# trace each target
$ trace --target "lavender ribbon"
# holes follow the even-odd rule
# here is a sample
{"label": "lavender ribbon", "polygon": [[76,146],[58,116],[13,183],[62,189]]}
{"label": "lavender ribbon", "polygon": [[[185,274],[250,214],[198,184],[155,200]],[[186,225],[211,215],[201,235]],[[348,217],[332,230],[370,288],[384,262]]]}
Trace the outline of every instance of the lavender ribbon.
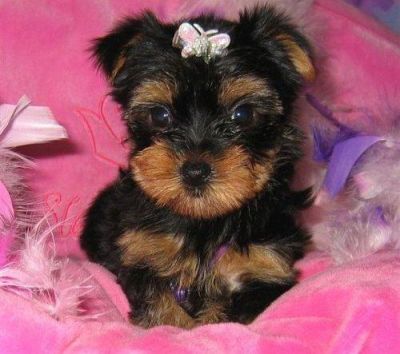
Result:
{"label": "lavender ribbon", "polygon": [[324,182],[324,186],[331,196],[336,196],[343,188],[353,168],[361,156],[372,146],[379,142],[384,141],[383,138],[376,136],[357,136],[338,143],[334,146],[332,154],[329,161],[327,171]]}
{"label": "lavender ribbon", "polygon": [[313,126],[314,148],[314,159],[318,162],[328,162],[327,171],[323,185],[330,195],[333,197],[340,193],[344,187],[346,182],[349,177],[352,170],[362,155],[370,148],[374,145],[385,140],[384,138],[377,136],[367,136],[346,126],[337,120],[333,112],[313,95],[307,93],[306,98],[308,103],[332,124],[338,128],[337,133],[333,136]]}

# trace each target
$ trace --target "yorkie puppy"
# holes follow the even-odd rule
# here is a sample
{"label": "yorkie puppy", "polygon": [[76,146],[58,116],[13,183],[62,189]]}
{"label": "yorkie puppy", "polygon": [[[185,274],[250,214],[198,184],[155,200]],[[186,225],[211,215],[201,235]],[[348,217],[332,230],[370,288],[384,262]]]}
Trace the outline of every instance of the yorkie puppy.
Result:
{"label": "yorkie puppy", "polygon": [[88,212],[80,243],[90,259],[103,265],[115,273],[132,306],[131,320],[135,324],[146,327],[164,324],[188,328],[202,324],[229,321],[249,323],[273,301],[296,283],[293,262],[303,255],[309,236],[295,221],[295,213],[307,204],[309,191],[294,192],[290,186],[294,171],[294,164],[301,154],[302,135],[295,123],[293,108],[304,81],[313,79],[314,73],[308,41],[287,18],[268,7],[260,7],[242,13],[237,23],[206,15],[173,24],[162,24],[150,13],[125,20],[104,37],[95,41],[94,52],[100,66],[106,73],[112,86],[112,96],[121,105],[132,145],[128,169],[121,172],[119,178],[99,195]]}

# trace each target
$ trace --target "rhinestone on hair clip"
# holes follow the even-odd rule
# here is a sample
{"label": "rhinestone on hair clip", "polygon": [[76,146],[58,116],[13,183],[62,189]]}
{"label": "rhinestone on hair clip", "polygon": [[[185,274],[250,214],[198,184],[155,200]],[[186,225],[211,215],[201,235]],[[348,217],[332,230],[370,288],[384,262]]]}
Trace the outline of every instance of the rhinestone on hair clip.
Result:
{"label": "rhinestone on hair clip", "polygon": [[230,36],[225,33],[218,33],[218,30],[214,29],[206,31],[198,24],[192,24],[185,22],[180,25],[174,36],[172,44],[174,47],[182,49],[181,54],[183,58],[187,58],[191,56],[202,57],[207,64],[213,57],[224,55],[230,43]]}

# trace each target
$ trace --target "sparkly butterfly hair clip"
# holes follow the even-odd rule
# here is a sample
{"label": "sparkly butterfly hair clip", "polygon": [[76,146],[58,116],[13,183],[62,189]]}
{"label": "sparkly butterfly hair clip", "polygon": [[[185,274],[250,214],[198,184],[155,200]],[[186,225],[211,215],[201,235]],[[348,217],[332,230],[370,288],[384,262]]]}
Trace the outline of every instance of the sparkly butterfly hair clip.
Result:
{"label": "sparkly butterfly hair clip", "polygon": [[182,49],[181,54],[183,58],[187,58],[191,56],[202,57],[207,64],[213,57],[224,55],[230,43],[230,36],[225,33],[218,33],[218,30],[214,29],[206,31],[198,24],[192,24],[185,22],[180,25],[174,36],[172,44],[174,47]]}

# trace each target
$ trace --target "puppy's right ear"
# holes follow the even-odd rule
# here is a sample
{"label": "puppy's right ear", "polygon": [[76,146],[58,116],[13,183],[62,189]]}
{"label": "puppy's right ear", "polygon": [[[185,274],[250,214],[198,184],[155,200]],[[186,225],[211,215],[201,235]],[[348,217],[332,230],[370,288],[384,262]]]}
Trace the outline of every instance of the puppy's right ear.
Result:
{"label": "puppy's right ear", "polygon": [[140,41],[142,24],[141,20],[135,19],[125,19],[124,21],[119,23],[112,31],[105,36],[95,39],[92,49],[93,54],[99,66],[106,74],[109,80],[113,82],[124,65],[126,60],[128,48],[130,44],[134,45],[136,41]]}
{"label": "puppy's right ear", "polygon": [[152,13],[148,12],[138,17],[125,19],[116,25],[106,36],[95,39],[94,43],[91,49],[96,60],[100,68],[105,72],[112,84],[115,80],[120,73],[127,59],[128,51],[143,40],[143,33],[148,25],[158,21]]}

